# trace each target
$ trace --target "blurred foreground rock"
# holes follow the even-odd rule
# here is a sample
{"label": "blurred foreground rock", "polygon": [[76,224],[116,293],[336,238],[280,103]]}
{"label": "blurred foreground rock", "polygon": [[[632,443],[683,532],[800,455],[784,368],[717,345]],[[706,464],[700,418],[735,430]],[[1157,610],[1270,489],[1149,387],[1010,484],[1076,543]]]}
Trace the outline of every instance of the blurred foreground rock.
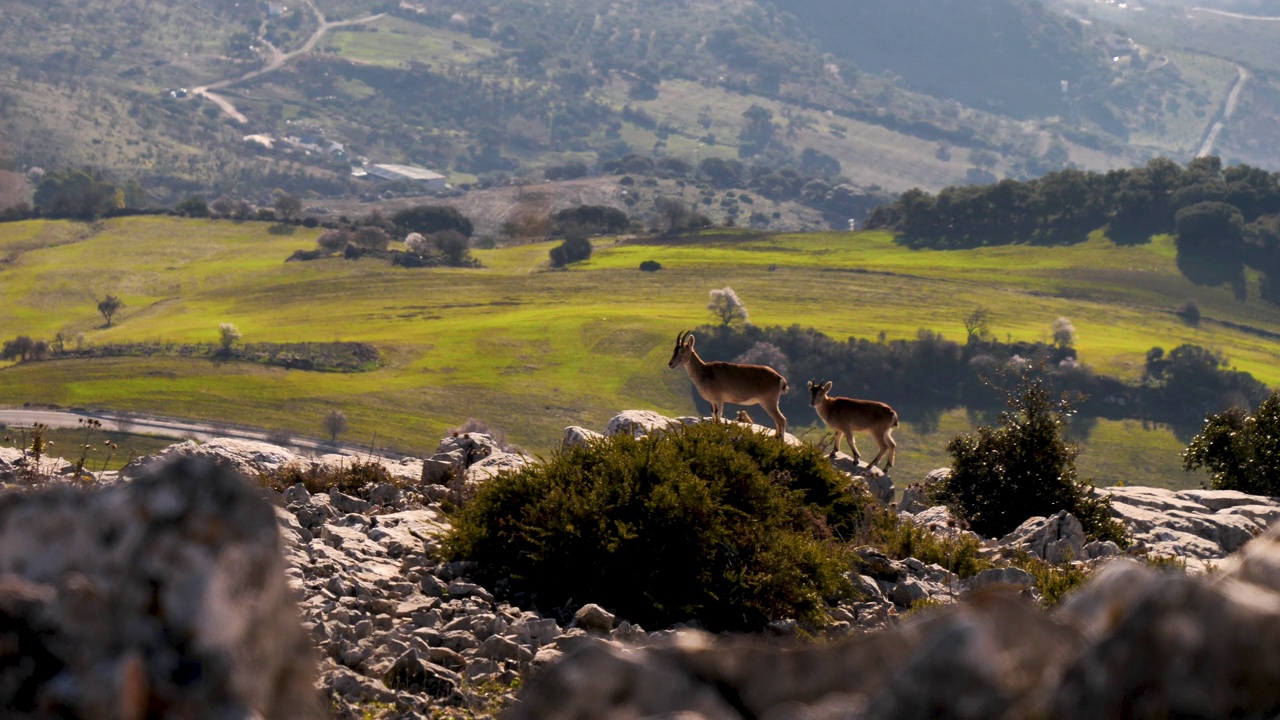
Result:
{"label": "blurred foreground rock", "polygon": [[0,703],[6,717],[140,718],[144,717],[315,718],[321,714],[310,644],[287,583],[273,508],[235,474],[206,460],[182,457],[132,482],[90,492],[66,485],[0,495]]}
{"label": "blurred foreground rock", "polygon": [[1280,585],[1280,531],[1273,530],[1247,547],[1220,575],[1211,579],[1155,570],[1132,561],[1115,561],[1050,616],[1008,588],[994,587],[975,591],[961,604],[932,612],[890,630],[825,645],[780,647],[757,638],[723,638],[689,630],[644,649],[625,649],[592,640],[531,683],[512,716],[519,718],[563,718],[673,716],[688,712],[704,718],[887,718],[920,717],[986,718],[1177,717],[1274,717],[1280,710]]}

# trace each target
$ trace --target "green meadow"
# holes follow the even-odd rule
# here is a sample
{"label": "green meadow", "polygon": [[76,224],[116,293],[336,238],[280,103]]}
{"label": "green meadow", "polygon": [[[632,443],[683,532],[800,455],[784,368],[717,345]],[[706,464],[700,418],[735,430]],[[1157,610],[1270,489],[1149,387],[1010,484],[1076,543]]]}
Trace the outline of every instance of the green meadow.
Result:
{"label": "green meadow", "polygon": [[[86,224],[45,221],[0,224],[0,340],[23,334],[50,341],[60,332],[69,347],[132,342],[214,343],[221,323],[235,323],[245,342],[364,341],[379,347],[384,365],[371,373],[339,374],[171,357],[59,360],[18,364],[0,368],[0,404],[40,403],[131,411],[235,423],[318,437],[325,412],[341,408],[351,422],[344,439],[415,452],[430,451],[447,431],[474,417],[506,432],[509,440],[541,454],[554,449],[566,424],[599,429],[619,410],[640,407],[678,416],[696,411],[689,380],[666,366],[676,332],[708,323],[708,290],[732,285],[758,325],[809,325],[833,337],[912,338],[924,327],[963,341],[963,317],[978,306],[991,309],[991,330],[1002,339],[1045,340],[1056,317],[1069,317],[1076,327],[1079,357],[1098,371],[1138,380],[1149,348],[1191,342],[1223,351],[1234,366],[1273,386],[1280,383],[1275,361],[1280,314],[1257,299],[1256,279],[1250,278],[1249,300],[1237,302],[1229,288],[1194,287],[1177,272],[1171,239],[1121,249],[1100,236],[1071,247],[1012,246],[962,251],[910,250],[880,232],[764,236],[722,231],[670,240],[598,240],[591,260],[558,272],[547,265],[548,243],[475,251],[481,269],[407,269],[376,259],[284,262],[295,250],[313,247],[319,231],[293,227],[286,235],[264,223],[138,217]],[[1178,470],[1180,443],[1167,429],[1100,420],[1085,439],[1080,471],[1101,481],[1181,486],[1201,481]],[[946,461],[945,442],[970,426],[963,412],[948,413],[931,433],[900,429],[899,482],[912,482]],[[1172,312],[1189,297],[1199,301],[1205,319],[1196,328],[1183,324]],[[107,328],[95,304],[110,292],[126,304]],[[636,269],[646,259],[663,264],[656,274]],[[797,430],[816,418],[790,418]],[[892,403],[893,387],[877,397]]]}

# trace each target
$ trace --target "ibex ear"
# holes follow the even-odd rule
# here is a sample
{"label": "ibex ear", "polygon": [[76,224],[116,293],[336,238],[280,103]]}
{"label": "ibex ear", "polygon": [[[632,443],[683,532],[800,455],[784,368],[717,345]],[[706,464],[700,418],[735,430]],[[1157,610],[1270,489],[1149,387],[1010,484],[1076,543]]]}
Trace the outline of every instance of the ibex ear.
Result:
{"label": "ibex ear", "polygon": [[826,391],[830,391],[832,387],[832,381],[827,381],[823,386],[823,390]]}
{"label": "ibex ear", "polygon": [[811,380],[809,381],[808,382],[808,389],[811,390],[815,387],[815,383]]}
{"label": "ibex ear", "polygon": [[691,332],[686,338],[685,342],[685,346],[690,348],[694,348],[695,338]]}

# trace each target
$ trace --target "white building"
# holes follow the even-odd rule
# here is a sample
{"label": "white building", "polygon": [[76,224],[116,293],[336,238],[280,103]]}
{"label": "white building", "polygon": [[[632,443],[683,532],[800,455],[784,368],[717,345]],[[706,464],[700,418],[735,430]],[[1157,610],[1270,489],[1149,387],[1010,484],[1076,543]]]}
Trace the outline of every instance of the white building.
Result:
{"label": "white building", "polygon": [[369,176],[387,180],[408,180],[422,184],[427,191],[442,191],[447,189],[446,179],[444,175],[422,168],[410,166],[393,164],[375,164],[365,167],[366,172]]}

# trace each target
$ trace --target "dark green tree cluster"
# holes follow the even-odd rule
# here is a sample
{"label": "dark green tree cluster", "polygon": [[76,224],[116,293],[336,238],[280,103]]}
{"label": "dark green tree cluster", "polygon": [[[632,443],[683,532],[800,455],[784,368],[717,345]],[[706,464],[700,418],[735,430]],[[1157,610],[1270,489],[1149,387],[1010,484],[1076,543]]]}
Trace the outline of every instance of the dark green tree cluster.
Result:
{"label": "dark green tree cluster", "polygon": [[1252,412],[1238,406],[1208,416],[1201,431],[1192,441],[1183,454],[1185,470],[1191,471],[1203,468],[1209,472],[1214,488],[1270,496],[1280,496],[1280,393],[1273,392]]}
{"label": "dark green tree cluster", "polygon": [[[1043,374],[1062,390],[1083,398],[1079,403],[1079,418],[1139,419],[1168,423],[1182,437],[1189,438],[1198,430],[1206,414],[1219,411],[1238,402],[1259,403],[1269,390],[1248,373],[1231,370],[1223,355],[1188,343],[1167,353],[1160,347],[1148,352],[1146,377],[1141,384],[1126,383],[1115,377],[1097,374],[1077,362],[1075,350],[1068,345],[1033,342],[1002,342],[975,334],[964,344],[949,340],[932,331],[920,330],[914,340],[881,341],[853,338],[839,341],[813,329],[793,325],[787,328],[750,325],[732,328],[708,327],[699,333],[699,352],[708,360],[737,360],[763,344],[777,349],[787,361],[793,384],[820,377],[834,382],[834,394],[877,399],[890,403],[905,420],[930,426],[945,411],[962,407],[984,412],[1000,409],[1003,399],[992,393],[988,384],[1004,369],[1027,363],[1043,366]],[[789,393],[782,398],[782,411],[789,417],[811,417],[812,411],[804,394]]]}
{"label": "dark green tree cluster", "polygon": [[454,207],[445,205],[421,205],[396,212],[390,219],[396,230],[403,236],[415,232],[428,235],[444,231],[455,231],[466,237],[470,237],[474,231],[473,222]]}
{"label": "dark green tree cluster", "polygon": [[858,536],[872,510],[869,495],[833,469],[821,452],[810,446],[792,446],[733,424],[706,423],[638,440],[625,434],[559,452],[550,459],[487,483],[453,520],[453,530],[445,545],[448,557],[478,562],[476,579],[490,587],[500,579],[511,600],[546,613],[573,612],[575,605],[592,600],[645,627],[660,627],[695,618],[710,630],[758,630],[774,619],[819,620],[830,600],[849,595],[847,547],[836,540]]}
{"label": "dark green tree cluster", "polygon": [[126,187],[109,180],[100,172],[87,169],[64,169],[47,173],[37,185],[33,200],[35,207],[47,217],[87,220],[97,218],[112,211],[125,208],[129,199],[141,204],[141,191],[135,184],[127,186],[131,197],[126,197]]}
{"label": "dark green tree cluster", "polygon": [[554,267],[564,267],[570,264],[589,259],[593,250],[590,240],[583,234],[579,232],[571,232],[563,243],[552,248],[549,252],[551,262]]}
{"label": "dark green tree cluster", "polygon": [[1147,242],[1155,234],[1176,233],[1179,268],[1194,282],[1206,284],[1243,283],[1243,269],[1246,264],[1266,274],[1269,279],[1280,273],[1280,175],[1244,165],[1223,168],[1218,157],[1194,159],[1184,168],[1166,159],[1153,159],[1145,167],[1101,173],[1065,170],[1024,182],[1006,179],[988,186],[951,186],[934,195],[911,189],[893,203],[877,208],[868,219],[868,227],[897,230],[906,244],[922,247],[963,248],[1014,243],[1051,244],[1082,242],[1093,230],[1105,229],[1113,242],[1124,244]]}
{"label": "dark green tree cluster", "polygon": [[581,205],[576,207],[563,209],[552,215],[555,233],[563,235],[568,228],[579,228],[590,234],[604,234],[619,233],[629,229],[630,219],[626,213],[618,209],[606,206]]}
{"label": "dark green tree cluster", "polygon": [[1090,538],[1125,543],[1123,526],[1109,514],[1110,499],[1094,494],[1091,484],[1078,478],[1074,463],[1079,448],[1065,438],[1066,422],[1073,408],[1065,398],[1054,398],[1042,377],[1030,368],[1021,375],[1017,387],[1007,393],[1007,410],[1000,415],[997,426],[982,426],[974,433],[964,433],[954,438],[946,447],[953,459],[950,476],[930,488],[930,500],[950,507],[958,516],[964,518],[975,532],[987,537],[999,537],[1009,533],[1030,517],[1052,515],[1064,509],[1078,519]]}

